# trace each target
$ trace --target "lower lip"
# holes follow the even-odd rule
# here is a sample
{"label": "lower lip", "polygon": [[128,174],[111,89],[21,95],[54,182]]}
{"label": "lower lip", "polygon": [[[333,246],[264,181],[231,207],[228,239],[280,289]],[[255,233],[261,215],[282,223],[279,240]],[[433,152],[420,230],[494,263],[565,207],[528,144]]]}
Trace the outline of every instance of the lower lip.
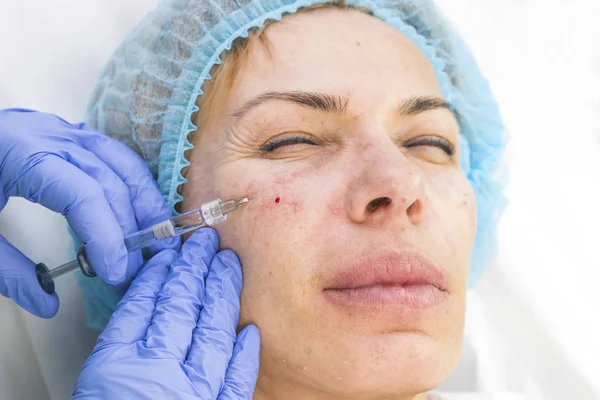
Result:
{"label": "lower lip", "polygon": [[402,286],[392,285],[378,285],[358,288],[330,289],[326,290],[325,294],[329,301],[346,308],[357,310],[379,311],[391,308],[396,308],[400,307],[404,308],[425,309],[438,305],[446,299],[447,293],[434,286],[426,284],[403,285]]}

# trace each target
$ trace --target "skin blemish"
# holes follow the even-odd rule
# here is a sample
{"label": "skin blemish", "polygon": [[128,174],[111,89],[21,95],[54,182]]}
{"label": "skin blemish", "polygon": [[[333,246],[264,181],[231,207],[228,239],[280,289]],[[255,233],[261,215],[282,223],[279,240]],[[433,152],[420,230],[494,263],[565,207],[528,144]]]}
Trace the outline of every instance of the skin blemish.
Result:
{"label": "skin blemish", "polygon": [[339,214],[340,210],[341,209],[330,204],[328,207],[330,211],[333,215],[335,215]]}
{"label": "skin blemish", "polygon": [[468,197],[469,199],[469,193],[465,193],[467,192],[463,193],[463,198],[466,199],[461,202],[458,207],[467,207],[469,204]]}
{"label": "skin blemish", "polygon": [[275,203],[280,203],[280,199],[281,201],[280,197],[276,197],[275,199]]}

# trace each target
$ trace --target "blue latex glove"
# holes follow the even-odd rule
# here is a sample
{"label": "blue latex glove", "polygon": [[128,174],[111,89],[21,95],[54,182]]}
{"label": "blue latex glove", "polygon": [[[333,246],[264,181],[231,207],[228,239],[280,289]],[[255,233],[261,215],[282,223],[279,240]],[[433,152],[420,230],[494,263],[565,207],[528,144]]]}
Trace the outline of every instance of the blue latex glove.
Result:
{"label": "blue latex glove", "polygon": [[[127,253],[123,240],[124,235],[168,218],[170,214],[151,174],[143,161],[137,154],[120,142],[86,128],[84,124],[73,125],[53,115],[26,110],[0,110],[0,211],[11,196],[23,197],[64,215],[74,232],[85,245],[87,256],[99,277],[113,285],[131,280],[143,262],[141,252]],[[26,310],[36,315],[48,318],[58,312],[58,296],[46,294],[40,287],[35,274],[35,264],[0,236],[0,294],[11,298]],[[162,242],[159,248],[179,248],[178,239]]]}
{"label": "blue latex glove", "polygon": [[84,365],[74,390],[73,399],[121,398],[126,399],[237,399],[252,399],[259,369],[260,337],[258,329],[253,325],[248,326],[236,337],[242,282],[242,273],[238,258],[232,250],[217,251],[219,246],[217,232],[210,228],[205,228],[194,233],[183,245],[181,255],[172,250],[164,250],[151,259],[136,278],[116,309],[106,329],[100,336],[93,352]]}

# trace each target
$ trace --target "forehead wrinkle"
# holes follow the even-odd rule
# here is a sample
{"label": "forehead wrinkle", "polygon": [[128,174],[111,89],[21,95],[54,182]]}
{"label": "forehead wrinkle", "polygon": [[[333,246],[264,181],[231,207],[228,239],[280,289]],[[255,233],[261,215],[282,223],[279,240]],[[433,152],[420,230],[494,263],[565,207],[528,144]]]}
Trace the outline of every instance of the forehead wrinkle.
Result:
{"label": "forehead wrinkle", "polygon": [[281,101],[293,103],[313,109],[329,113],[341,114],[346,113],[348,106],[348,98],[342,96],[316,92],[292,91],[269,91],[261,94],[247,102],[232,114],[233,117],[240,118],[251,110],[267,102],[274,101]]}

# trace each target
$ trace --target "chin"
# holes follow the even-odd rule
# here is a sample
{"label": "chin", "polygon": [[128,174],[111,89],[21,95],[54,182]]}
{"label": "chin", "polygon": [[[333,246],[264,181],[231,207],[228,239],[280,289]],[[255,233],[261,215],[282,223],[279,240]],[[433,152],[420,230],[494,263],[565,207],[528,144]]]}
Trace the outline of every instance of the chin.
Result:
{"label": "chin", "polygon": [[452,341],[439,341],[419,333],[389,333],[362,347],[354,356],[355,361],[345,369],[344,377],[337,382],[344,382],[343,389],[346,394],[361,395],[356,398],[383,397],[397,398],[403,396],[412,396],[435,389],[448,378],[457,365],[460,355],[460,345]]}

